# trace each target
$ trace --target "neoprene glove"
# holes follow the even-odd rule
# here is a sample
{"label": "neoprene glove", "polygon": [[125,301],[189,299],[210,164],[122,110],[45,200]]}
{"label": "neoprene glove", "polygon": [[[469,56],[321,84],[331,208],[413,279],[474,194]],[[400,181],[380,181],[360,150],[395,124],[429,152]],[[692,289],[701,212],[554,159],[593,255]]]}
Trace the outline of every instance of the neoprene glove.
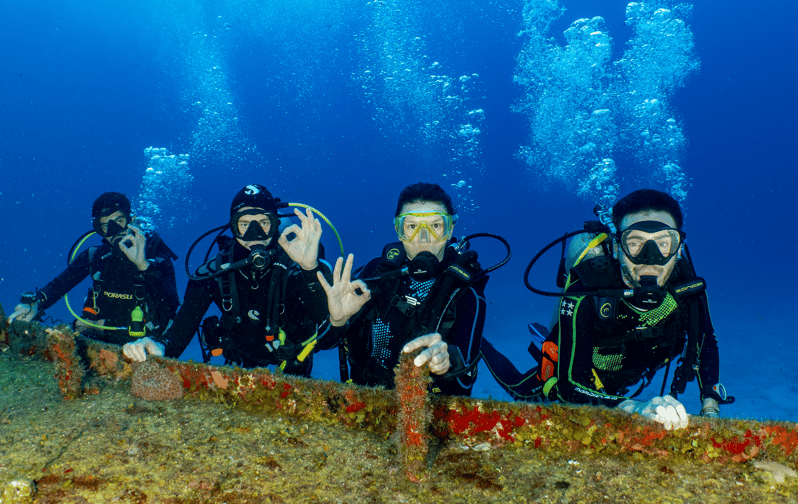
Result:
{"label": "neoprene glove", "polygon": [[670,395],[660,397],[656,397],[647,402],[636,401],[629,399],[619,404],[617,408],[632,414],[636,413],[644,417],[655,421],[664,425],[666,430],[685,428],[688,426],[689,418],[684,407],[680,402]]}
{"label": "neoprene glove", "polygon": [[18,304],[15,308],[15,310],[8,319],[9,324],[15,320],[21,320],[25,322],[29,322],[33,320],[36,316],[38,312],[38,300],[30,304]]}
{"label": "neoprene glove", "polygon": [[123,346],[123,354],[134,361],[144,362],[148,354],[156,356],[163,356],[165,349],[163,344],[156,342],[148,337],[142,337],[134,342],[128,343]]}

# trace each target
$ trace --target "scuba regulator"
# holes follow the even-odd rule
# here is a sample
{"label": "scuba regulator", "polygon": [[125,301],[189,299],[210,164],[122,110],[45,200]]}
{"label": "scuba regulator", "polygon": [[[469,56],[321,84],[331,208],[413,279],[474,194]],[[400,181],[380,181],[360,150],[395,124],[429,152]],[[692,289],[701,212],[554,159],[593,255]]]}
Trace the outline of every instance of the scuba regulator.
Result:
{"label": "scuba regulator", "polygon": [[[458,241],[454,239],[446,248],[445,255],[453,258],[441,275],[441,263],[436,256],[429,252],[421,252],[405,265],[376,276],[357,279],[374,285],[375,288],[386,288],[388,282],[406,275],[419,282],[440,278],[433,288],[434,297],[429,300],[429,308],[420,327],[420,335],[438,331],[440,321],[451,299],[450,295],[460,282],[468,284],[481,280],[489,273],[505,265],[512,256],[510,245],[503,237],[489,233],[476,233],[465,237]],[[496,264],[483,269],[477,261],[478,255],[476,251],[470,249],[470,240],[481,237],[492,238],[502,243],[506,249],[506,256]],[[473,371],[483,356],[480,351],[471,363],[467,364],[459,348],[455,345],[449,345],[450,371],[438,378],[451,380]],[[383,259],[400,266],[405,260],[405,252],[400,247],[394,251],[392,243],[383,252]],[[402,302],[396,303],[391,302],[392,306],[411,317],[418,307],[416,303],[406,307]],[[348,370],[344,370],[345,356],[339,356],[341,361],[341,373],[342,381],[348,381]]]}
{"label": "scuba regulator", "polygon": [[652,275],[641,275],[639,281],[639,286],[634,289],[634,304],[642,308],[655,308],[661,305],[667,294],[667,290],[657,284],[657,277]]}

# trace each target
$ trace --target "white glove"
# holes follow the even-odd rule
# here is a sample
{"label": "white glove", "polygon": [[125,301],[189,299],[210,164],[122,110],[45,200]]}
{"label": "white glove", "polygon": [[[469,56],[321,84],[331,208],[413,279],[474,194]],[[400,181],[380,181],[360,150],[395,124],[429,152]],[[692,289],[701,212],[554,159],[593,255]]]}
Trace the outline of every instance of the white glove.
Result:
{"label": "white glove", "polygon": [[134,361],[145,362],[147,354],[158,356],[163,356],[165,348],[163,344],[156,342],[148,337],[143,337],[134,342],[125,344],[123,347],[123,354]]}
{"label": "white glove", "polygon": [[20,304],[15,307],[15,310],[8,319],[9,324],[15,320],[20,320],[26,322],[30,322],[37,315],[38,311],[38,303],[37,301],[30,304]]}
{"label": "white glove", "polygon": [[660,397],[656,397],[647,402],[636,401],[629,399],[619,404],[617,408],[632,414],[636,413],[642,416],[663,424],[666,430],[674,430],[687,427],[689,419],[684,407],[680,402],[670,395]]}

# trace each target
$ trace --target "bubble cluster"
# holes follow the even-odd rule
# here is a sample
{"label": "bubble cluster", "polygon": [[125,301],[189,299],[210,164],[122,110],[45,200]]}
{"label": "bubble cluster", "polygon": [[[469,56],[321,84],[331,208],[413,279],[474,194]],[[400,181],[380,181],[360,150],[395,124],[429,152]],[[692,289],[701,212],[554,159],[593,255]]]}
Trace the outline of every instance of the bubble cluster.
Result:
{"label": "bubble cluster", "polygon": [[[621,182],[628,179],[637,184],[664,187],[680,200],[686,199],[689,182],[679,164],[685,144],[684,133],[669,108],[668,101],[675,89],[683,85],[687,76],[698,69],[691,32],[682,18],[690,14],[690,5],[680,4],[669,9],[666,0],[628,3],[625,22],[635,30],[620,60],[612,62],[612,42],[601,17],[575,20],[564,33],[566,45],[561,47],[548,33],[551,23],[562,15],[564,10],[556,0],[527,0],[523,10],[525,27],[521,34],[526,38],[525,46],[519,55],[515,81],[524,88],[524,94],[515,109],[529,117],[531,129],[529,144],[520,149],[519,156],[526,161],[530,172],[548,182],[555,182],[580,196],[610,204],[617,199]],[[625,160],[621,167],[615,163],[618,157]]]}
{"label": "bubble cluster", "polygon": [[229,49],[226,45],[230,39],[234,26],[223,15],[210,20],[206,18],[201,7],[188,3],[182,10],[180,18],[185,20],[180,54],[183,59],[175,71],[180,73],[179,80],[183,84],[180,90],[181,98],[185,111],[194,123],[190,133],[188,150],[195,165],[235,168],[242,164],[249,155],[258,155],[256,147],[249,138],[239,106],[239,101],[234,91],[236,83],[230,77]]}
{"label": "bubble cluster", "polygon": [[206,164],[211,163],[232,167],[237,165],[243,156],[256,153],[257,149],[249,139],[242,126],[241,116],[236,105],[236,100],[231,90],[224,64],[217,48],[209,47],[203,51],[193,55],[188,64],[193,84],[184,90],[184,100],[190,103],[190,109],[196,119],[196,124],[191,134],[191,153],[193,157],[203,159]]}
{"label": "bubble cluster", "polygon": [[[359,38],[363,64],[362,70],[354,77],[373,112],[372,118],[386,135],[403,144],[403,148],[415,151],[425,162],[420,168],[427,170],[432,166],[441,171],[441,175],[461,180],[463,171],[471,177],[483,171],[480,159],[482,150],[481,139],[485,110],[476,105],[474,96],[480,95],[482,83],[477,73],[467,73],[457,76],[447,72],[445,64],[430,57],[425,33],[420,32],[421,6],[411,2],[379,1],[368,2],[371,16],[370,26]],[[461,191],[454,195],[460,208],[477,208],[469,194],[470,185],[455,187]]]}
{"label": "bubble cluster", "polygon": [[680,201],[686,198],[689,181],[678,164],[686,142],[683,131],[670,108],[668,101],[675,89],[682,86],[688,76],[699,69],[699,62],[694,53],[693,33],[681,18],[690,15],[692,7],[685,4],[679,4],[670,9],[660,7],[661,2],[633,2],[628,4],[626,11],[626,24],[633,27],[634,34],[623,57],[617,64],[621,71],[620,93],[625,99],[621,101],[622,113],[628,125],[624,131],[624,142],[633,153],[641,166],[646,166],[656,169],[649,177],[664,183],[670,192]]}
{"label": "bubble cluster", "polygon": [[165,148],[148,147],[144,151],[144,155],[149,159],[141,182],[136,209],[137,221],[144,229],[151,229],[157,227],[173,227],[176,219],[183,221],[188,220],[193,211],[194,206],[191,198],[193,177],[189,169],[189,154],[173,155]]}

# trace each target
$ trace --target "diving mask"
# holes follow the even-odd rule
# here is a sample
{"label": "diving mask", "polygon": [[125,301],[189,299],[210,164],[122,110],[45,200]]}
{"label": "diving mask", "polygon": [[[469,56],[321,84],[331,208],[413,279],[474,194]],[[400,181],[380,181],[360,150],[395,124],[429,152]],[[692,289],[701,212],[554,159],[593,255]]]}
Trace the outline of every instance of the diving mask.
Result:
{"label": "diving mask", "polygon": [[642,221],[631,225],[620,233],[618,243],[630,262],[637,265],[665,265],[672,257],[678,253],[686,235],[682,231],[672,228],[661,222],[655,221]]}
{"label": "diving mask", "polygon": [[100,218],[94,220],[93,225],[95,232],[99,235],[109,240],[123,233],[127,230],[129,219],[126,215],[120,215],[115,218],[102,223]]}
{"label": "diving mask", "polygon": [[[267,213],[262,209],[256,208],[251,208],[235,213],[231,219],[230,226],[236,237],[246,241],[263,241],[267,240],[275,235],[279,227],[279,221],[275,214]],[[251,216],[254,218],[242,220],[243,216]]]}
{"label": "diving mask", "polygon": [[399,239],[404,242],[411,242],[421,233],[422,238],[426,235],[429,239],[441,242],[447,240],[451,234],[456,220],[454,216],[444,212],[434,211],[428,212],[411,212],[401,214],[395,218],[394,223],[396,232]]}

